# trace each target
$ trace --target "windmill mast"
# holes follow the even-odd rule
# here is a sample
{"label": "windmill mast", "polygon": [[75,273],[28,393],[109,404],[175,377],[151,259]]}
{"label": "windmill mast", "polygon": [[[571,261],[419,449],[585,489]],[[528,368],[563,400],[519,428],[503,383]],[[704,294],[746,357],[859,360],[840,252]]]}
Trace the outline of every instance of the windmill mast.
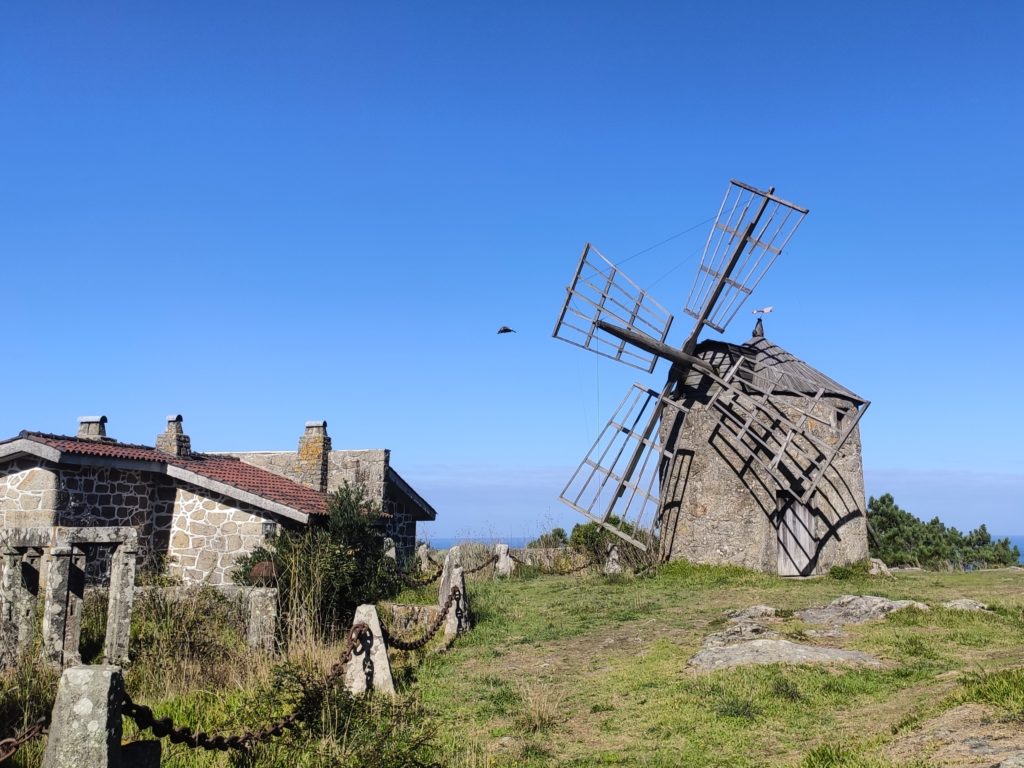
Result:
{"label": "windmill mast", "polygon": [[[764,212],[776,188],[770,187],[761,201],[755,214],[748,224],[725,268],[720,274],[716,285],[699,316],[689,337],[681,349],[688,359],[695,349],[700,334]],[[654,408],[644,431],[612,496],[606,512],[610,514],[618,498],[622,496],[646,449],[646,444],[653,434],[662,416],[661,399],[658,407]],[[614,326],[598,321],[601,329],[623,340],[635,344],[637,340],[627,338]],[[665,385],[662,392],[662,399],[668,396],[673,386],[671,378]],[[685,364],[681,375],[685,376],[694,360],[673,360]],[[660,357],[669,357],[654,350],[650,350]]]}

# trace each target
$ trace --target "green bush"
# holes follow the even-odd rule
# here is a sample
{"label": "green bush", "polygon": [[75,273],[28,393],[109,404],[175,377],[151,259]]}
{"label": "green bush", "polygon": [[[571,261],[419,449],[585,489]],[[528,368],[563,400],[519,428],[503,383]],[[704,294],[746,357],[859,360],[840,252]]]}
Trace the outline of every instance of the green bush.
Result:
{"label": "green bush", "polygon": [[828,573],[828,578],[836,580],[848,580],[868,577],[870,572],[870,563],[867,559],[846,565],[837,565],[832,567]]}
{"label": "green bush", "polygon": [[389,559],[384,557],[384,533],[381,510],[370,502],[362,488],[347,485],[329,496],[328,510],[322,521],[299,531],[284,530],[266,545],[238,560],[233,576],[236,582],[246,584],[251,566],[266,561],[273,562],[284,626],[290,639],[296,639],[298,633],[312,633],[321,638],[333,637],[347,629],[357,606],[366,603],[376,603],[396,595],[400,589],[399,578]]}
{"label": "green bush", "polygon": [[867,517],[871,533],[870,550],[872,556],[880,559],[890,566],[910,565],[931,568],[958,568],[1008,566],[1016,564],[1020,557],[1019,549],[1006,538],[994,541],[984,525],[964,535],[955,528],[947,528],[937,517],[926,523],[896,505],[892,494],[884,494],[877,499],[873,497],[869,500]]}
{"label": "green bush", "polygon": [[569,538],[569,547],[576,551],[599,563],[604,561],[609,548],[613,544],[618,546],[621,562],[631,568],[640,570],[656,564],[658,560],[658,542],[646,533],[612,515],[608,519],[608,523],[636,539],[647,543],[648,548],[646,552],[625,541],[607,528],[595,522],[574,525]]}
{"label": "green bush", "polygon": [[345,766],[349,768],[419,768],[434,764],[424,758],[435,732],[427,725],[423,708],[411,699],[393,699],[387,696],[353,696],[340,684],[326,685],[320,673],[291,664],[284,664],[275,669],[274,677],[268,689],[254,699],[246,719],[255,722],[270,722],[286,710],[303,713],[303,726],[279,738],[258,746],[248,753],[231,753],[231,763],[239,768],[310,768],[322,766]]}
{"label": "green bush", "polygon": [[527,548],[560,548],[566,546],[569,540],[564,529],[560,527],[555,527],[551,531],[543,533],[537,538],[531,541],[527,544]]}

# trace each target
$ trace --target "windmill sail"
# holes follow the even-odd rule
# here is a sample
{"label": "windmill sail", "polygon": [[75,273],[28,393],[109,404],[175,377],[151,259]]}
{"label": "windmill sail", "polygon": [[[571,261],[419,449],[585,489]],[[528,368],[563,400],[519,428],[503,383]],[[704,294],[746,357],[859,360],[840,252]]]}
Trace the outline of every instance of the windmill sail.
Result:
{"label": "windmill sail", "polygon": [[649,373],[653,371],[658,359],[655,355],[630,345],[597,327],[599,320],[640,333],[659,342],[664,342],[672,322],[673,316],[597,250],[588,243],[584,250],[554,330],[553,336],[574,345]]}
{"label": "windmill sail", "polygon": [[773,195],[771,190],[766,192],[733,180],[727,189],[714,224],[709,233],[698,270],[684,311],[697,320],[699,325],[706,325],[722,333],[785,247],[808,211]]}
{"label": "windmill sail", "polygon": [[[562,491],[559,499],[575,510],[606,527],[627,541],[646,551],[657,531],[660,511],[660,482],[672,454],[664,448],[657,430],[652,433],[646,428],[652,417],[667,420],[682,416],[686,412],[682,406],[669,400],[657,391],[634,384]],[[631,459],[638,452],[640,459],[630,471]]]}

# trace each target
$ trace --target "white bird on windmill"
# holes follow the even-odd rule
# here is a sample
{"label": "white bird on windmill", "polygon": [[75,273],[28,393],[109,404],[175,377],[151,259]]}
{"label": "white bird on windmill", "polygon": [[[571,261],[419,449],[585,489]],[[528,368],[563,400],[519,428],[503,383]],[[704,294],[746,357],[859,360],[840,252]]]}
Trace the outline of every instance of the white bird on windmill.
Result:
{"label": "white bird on windmill", "polygon": [[761,314],[769,314],[773,312],[774,308],[773,306],[767,306],[762,308],[753,310],[752,314],[756,315]]}

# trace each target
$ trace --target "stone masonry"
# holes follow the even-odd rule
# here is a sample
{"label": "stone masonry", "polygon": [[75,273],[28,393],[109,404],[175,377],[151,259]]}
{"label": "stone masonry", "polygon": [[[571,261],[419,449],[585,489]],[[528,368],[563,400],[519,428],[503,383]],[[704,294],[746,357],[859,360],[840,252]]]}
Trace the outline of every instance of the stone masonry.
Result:
{"label": "stone masonry", "polygon": [[[385,534],[394,540],[401,562],[409,559],[414,545],[416,521],[433,519],[434,511],[390,466],[388,450],[334,451],[324,422],[307,422],[296,453],[194,454],[180,415],[171,415],[153,447],[118,442],[106,436],[107,417],[82,417],[76,437],[25,431],[0,443],[0,529],[61,526],[79,528],[131,527],[137,534],[139,563],[162,563],[186,583],[229,584],[234,563],[283,527],[294,528],[315,522],[325,509],[324,493],[347,484],[360,486],[384,512]],[[87,576],[89,584],[103,584],[109,573],[113,548],[97,542],[90,545]],[[47,563],[39,561],[37,569],[45,582]],[[20,554],[23,563],[42,554]]]}
{"label": "stone masonry", "polygon": [[222,499],[198,494],[185,488],[179,488],[175,500],[168,552],[168,565],[170,573],[181,577],[185,583],[203,583],[215,586],[232,583],[230,573],[237,558],[263,544],[266,539],[263,529],[265,518],[254,511],[243,509]]}
{"label": "stone masonry", "polygon": [[58,505],[58,477],[53,468],[47,467],[42,460],[32,457],[13,460],[0,469],[0,527],[53,526]]}

